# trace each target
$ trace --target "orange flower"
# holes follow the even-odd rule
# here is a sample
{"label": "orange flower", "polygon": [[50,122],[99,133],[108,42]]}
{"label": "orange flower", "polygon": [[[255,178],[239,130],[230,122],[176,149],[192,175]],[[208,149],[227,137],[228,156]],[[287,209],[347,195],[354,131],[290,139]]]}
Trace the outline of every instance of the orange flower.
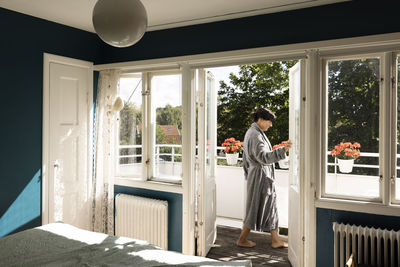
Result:
{"label": "orange flower", "polygon": [[330,153],[331,156],[336,157],[340,159],[355,159],[359,157],[360,156],[360,152],[359,148],[362,146],[357,142],[352,143],[350,142],[340,142],[339,145],[335,145],[333,150]]}
{"label": "orange flower", "polygon": [[236,139],[232,137],[230,138],[225,139],[224,143],[221,144],[222,147],[225,147],[224,151],[226,152],[224,153],[228,153],[232,154],[241,152],[243,148],[243,142],[242,142],[239,140],[234,140]]}

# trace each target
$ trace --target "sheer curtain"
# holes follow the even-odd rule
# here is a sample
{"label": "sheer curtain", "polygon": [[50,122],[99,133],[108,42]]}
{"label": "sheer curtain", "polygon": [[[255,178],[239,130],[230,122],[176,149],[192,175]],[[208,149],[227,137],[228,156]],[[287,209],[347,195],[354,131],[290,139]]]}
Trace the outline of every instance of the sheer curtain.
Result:
{"label": "sheer curtain", "polygon": [[113,207],[114,191],[114,180],[113,176],[115,163],[115,153],[117,121],[116,119],[117,113],[115,110],[115,105],[117,97],[120,72],[116,70],[105,70],[100,72],[98,83],[98,88],[95,111],[95,117],[94,156],[94,168],[92,186],[93,191],[92,206],[92,230],[94,231],[114,235],[114,211]]}

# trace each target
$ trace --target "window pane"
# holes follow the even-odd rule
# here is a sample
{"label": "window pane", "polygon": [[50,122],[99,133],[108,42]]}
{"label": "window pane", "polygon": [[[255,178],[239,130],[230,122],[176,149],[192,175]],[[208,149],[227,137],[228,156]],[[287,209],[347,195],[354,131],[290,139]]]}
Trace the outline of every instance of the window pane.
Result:
{"label": "window pane", "polygon": [[[396,170],[395,191],[395,196],[396,200],[400,200],[400,85],[399,81],[398,82],[398,86],[397,105],[397,143]],[[398,64],[398,80],[399,80],[400,78],[400,58],[399,56],[397,60]]]}
{"label": "window pane", "polygon": [[[325,193],[330,194],[353,197],[374,198],[379,197],[379,67],[380,61],[376,58],[367,58],[352,60],[334,60],[328,62],[328,135],[327,172],[325,184]],[[359,157],[354,160],[353,168],[348,170],[339,169],[338,158],[353,158],[357,157],[357,141],[361,146],[361,153]],[[332,149],[335,154],[341,153],[334,158],[331,154]]]}
{"label": "window pane", "polygon": [[152,128],[154,139],[153,164],[153,178],[160,178],[172,182],[181,182],[182,164],[181,166],[182,158],[182,108],[181,85],[181,74],[167,75],[154,76],[151,81],[152,113]]}
{"label": "window pane", "polygon": [[142,100],[141,91],[142,87],[140,75],[139,73],[136,78],[120,78],[120,95],[124,102],[124,108],[120,111],[119,136],[120,143],[119,144],[118,175],[135,175],[137,176],[142,174],[142,140],[141,136],[142,118]]}

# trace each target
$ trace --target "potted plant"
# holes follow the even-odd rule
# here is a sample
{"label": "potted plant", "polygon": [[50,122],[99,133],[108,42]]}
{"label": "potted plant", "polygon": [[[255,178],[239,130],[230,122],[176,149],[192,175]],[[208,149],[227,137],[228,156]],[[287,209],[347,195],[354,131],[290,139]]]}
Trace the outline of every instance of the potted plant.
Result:
{"label": "potted plant", "polygon": [[361,145],[357,142],[352,143],[350,142],[341,142],[337,145],[335,145],[334,149],[331,151],[330,155],[338,159],[339,171],[343,173],[348,173],[352,172],[352,169],[354,164],[354,160],[360,156],[360,149]]}
{"label": "potted plant", "polygon": [[222,143],[222,146],[226,148],[224,150],[228,166],[229,165],[236,165],[237,163],[239,152],[241,152],[243,148],[243,142],[236,140],[232,136],[232,138],[225,139],[224,143]]}
{"label": "potted plant", "polygon": [[[278,162],[280,168],[283,169],[288,169],[289,167],[289,157],[286,156],[286,152],[285,154],[285,159],[283,159],[279,161]],[[285,146],[285,144],[288,142],[284,141],[279,144],[273,146],[272,148],[273,150],[277,148]]]}

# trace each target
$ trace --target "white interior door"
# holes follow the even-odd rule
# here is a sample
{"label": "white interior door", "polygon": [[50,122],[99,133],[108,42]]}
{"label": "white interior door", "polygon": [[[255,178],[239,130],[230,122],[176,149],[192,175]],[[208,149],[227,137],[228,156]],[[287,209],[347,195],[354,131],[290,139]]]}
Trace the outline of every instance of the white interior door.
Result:
{"label": "white interior door", "polygon": [[89,175],[91,163],[89,152],[90,136],[90,106],[92,102],[92,71],[86,68],[50,62],[49,67],[49,117],[48,176],[48,222],[62,221],[84,229],[90,229],[90,179]]}
{"label": "white interior door", "polygon": [[198,215],[197,222],[199,231],[199,235],[197,239],[197,246],[198,248],[197,255],[202,256],[206,256],[211,247],[214,243],[216,239],[216,184],[215,180],[216,160],[216,128],[217,124],[216,111],[216,95],[215,80],[212,74],[200,68],[198,75],[199,87],[199,104],[198,109],[199,113],[198,122],[198,147],[199,166],[198,179]]}
{"label": "white interior door", "polygon": [[302,178],[302,159],[303,144],[302,140],[303,136],[302,132],[303,118],[302,96],[304,91],[304,61],[300,60],[297,64],[290,69],[289,76],[289,138],[292,140],[293,144],[292,148],[289,153],[290,158],[289,179],[289,195],[288,242],[289,246],[288,253],[288,257],[293,267],[299,267],[304,265],[302,264],[303,258],[303,221]]}

